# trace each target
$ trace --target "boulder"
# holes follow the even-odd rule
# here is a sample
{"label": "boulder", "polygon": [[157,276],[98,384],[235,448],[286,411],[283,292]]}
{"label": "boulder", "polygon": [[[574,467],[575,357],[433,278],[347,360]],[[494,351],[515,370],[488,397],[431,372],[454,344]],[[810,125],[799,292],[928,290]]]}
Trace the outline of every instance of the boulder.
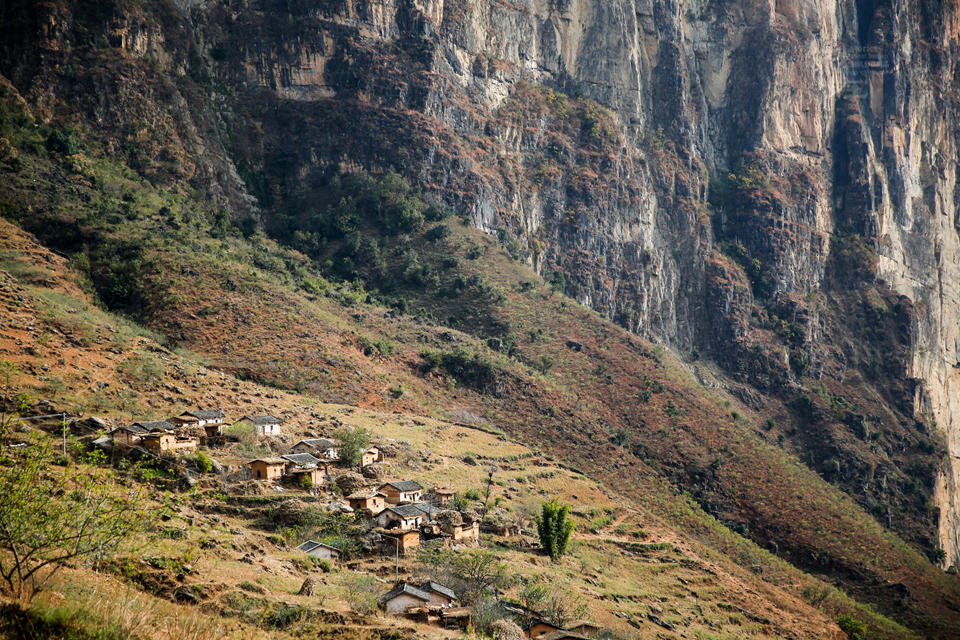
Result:
{"label": "boulder", "polygon": [[337,477],[335,481],[336,486],[346,495],[348,495],[355,492],[364,486],[365,482],[363,476],[355,472],[346,472]]}
{"label": "boulder", "polygon": [[186,586],[178,586],[173,592],[173,598],[176,602],[188,604],[198,604],[200,600],[197,594],[193,590]]}
{"label": "boulder", "polygon": [[454,510],[445,510],[437,513],[434,517],[435,521],[443,527],[455,526],[463,524],[463,518],[460,513]]}
{"label": "boulder", "polygon": [[304,518],[308,509],[308,505],[301,500],[294,498],[282,501],[273,511],[272,515],[274,520],[280,524],[293,525],[299,524]]}
{"label": "boulder", "polygon": [[317,581],[312,576],[308,576],[304,581],[297,595],[306,596],[314,596],[316,592],[317,585]]}
{"label": "boulder", "polygon": [[363,467],[362,472],[363,477],[370,479],[378,479],[384,477],[385,473],[384,465],[379,463],[375,463]]}

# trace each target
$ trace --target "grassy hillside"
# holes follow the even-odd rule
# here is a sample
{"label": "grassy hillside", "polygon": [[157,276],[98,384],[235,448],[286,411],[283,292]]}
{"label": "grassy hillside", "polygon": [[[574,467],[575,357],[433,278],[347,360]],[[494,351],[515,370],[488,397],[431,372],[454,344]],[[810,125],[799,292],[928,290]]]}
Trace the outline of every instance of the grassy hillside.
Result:
{"label": "grassy hillside", "polygon": [[[687,365],[564,297],[511,255],[510,236],[488,237],[443,211],[432,211],[409,187],[375,177],[323,188],[355,199],[353,230],[320,246],[301,246],[311,257],[281,246],[241,220],[238,225],[189,190],[154,185],[120,162],[84,129],[50,124],[37,126],[9,88],[4,101],[3,212],[65,257],[57,258],[9,225],[5,227],[4,269],[30,288],[12,296],[30,296],[34,328],[10,327],[8,353],[20,359],[23,343],[30,346],[23,368],[35,395],[63,407],[127,417],[162,417],[197,400],[248,410],[282,410],[272,402],[281,399],[315,407],[322,401],[469,423],[502,432],[604,486],[610,499],[661,524],[683,548],[689,544],[769,599],[787,598],[790,607],[824,606],[831,617],[846,609],[868,620],[876,637],[908,637],[908,632],[823,586],[796,568],[838,579],[845,589],[921,632],[947,638],[957,623],[958,583],[877,523],[855,503],[768,439],[764,420],[704,381],[713,380],[708,364]],[[157,357],[138,337],[144,330],[94,308],[90,301],[149,325],[148,337],[194,353],[184,361],[163,350]],[[423,216],[422,226],[402,230],[374,213],[398,202]],[[620,553],[623,547],[601,535],[580,547],[584,554]],[[255,388],[253,382],[270,384],[274,392]]]}

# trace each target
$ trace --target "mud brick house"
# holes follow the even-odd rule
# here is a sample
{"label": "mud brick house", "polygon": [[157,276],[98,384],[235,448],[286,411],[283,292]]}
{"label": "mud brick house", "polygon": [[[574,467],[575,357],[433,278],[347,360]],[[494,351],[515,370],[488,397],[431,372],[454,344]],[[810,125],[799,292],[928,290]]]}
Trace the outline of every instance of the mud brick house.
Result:
{"label": "mud brick house", "polygon": [[310,454],[306,453],[290,454],[282,455],[279,457],[286,462],[285,469],[285,475],[294,477],[298,481],[302,481],[302,477],[309,477],[312,486],[317,486],[323,483],[327,474],[327,467],[322,461]]}
{"label": "mud brick house", "polygon": [[341,556],[340,550],[330,545],[312,540],[307,540],[296,548],[316,558],[330,560],[339,560]]}
{"label": "mud brick house", "polygon": [[479,539],[479,522],[468,523],[442,526],[442,531],[450,536],[452,542],[475,541]]}
{"label": "mud brick house", "polygon": [[337,443],[327,438],[312,438],[298,441],[292,448],[295,453],[308,453],[325,460],[333,461],[339,459],[339,451]]}
{"label": "mud brick house", "polygon": [[392,590],[381,596],[380,601],[386,612],[391,615],[401,615],[406,613],[411,609],[425,606],[430,600],[430,595],[424,592],[415,586],[405,583],[400,583]]}
{"label": "mud brick house", "polygon": [[356,510],[364,510],[368,512],[372,515],[376,515],[383,511],[386,507],[386,501],[382,494],[370,492],[357,492],[346,497],[350,507]]}
{"label": "mud brick house", "polygon": [[456,603],[457,599],[455,592],[447,587],[441,584],[432,581],[428,581],[420,586],[421,591],[430,595],[430,600],[427,606],[448,607]]}
{"label": "mud brick house", "polygon": [[273,481],[282,478],[288,461],[281,458],[262,458],[248,462],[247,465],[251,470],[254,479],[269,481]]}
{"label": "mud brick house", "polygon": [[421,535],[419,531],[415,529],[405,530],[393,529],[389,530],[379,529],[376,531],[382,536],[381,553],[388,555],[392,555],[398,553],[401,555],[406,555],[415,550],[421,545]]}
{"label": "mud brick house", "polygon": [[376,447],[371,447],[362,452],[361,457],[361,466],[363,467],[383,461],[383,455],[380,449]]}
{"label": "mud brick house", "polygon": [[391,504],[403,504],[417,502],[422,500],[424,489],[418,482],[411,480],[389,482],[384,484],[378,488],[378,492],[382,493],[385,497],[387,502]]}
{"label": "mud brick house", "polygon": [[397,528],[402,530],[415,529],[425,522],[426,517],[422,510],[415,505],[409,504],[395,505],[389,506],[376,516],[375,520],[379,526],[388,529]]}
{"label": "mud brick house", "polygon": [[427,494],[427,499],[437,506],[446,506],[453,505],[455,493],[453,489],[442,487],[433,487]]}
{"label": "mud brick house", "polygon": [[149,430],[137,424],[126,426],[121,426],[109,431],[107,435],[111,437],[116,444],[131,446],[140,443],[142,436],[149,434]]}
{"label": "mud brick house", "polygon": [[225,416],[223,412],[219,410],[194,410],[185,412],[168,420],[178,426],[192,426],[201,427],[205,430],[207,438],[219,438],[222,434],[222,427]]}
{"label": "mud brick house", "polygon": [[199,445],[199,439],[187,436],[178,436],[174,432],[166,431],[160,432],[152,432],[141,437],[141,443],[147,450],[157,454],[165,453],[178,454],[186,453],[196,451]]}
{"label": "mud brick house", "polygon": [[244,415],[238,422],[242,424],[248,424],[254,426],[257,434],[263,436],[276,434],[280,432],[280,427],[283,422],[283,419],[270,415],[264,415],[254,416]]}

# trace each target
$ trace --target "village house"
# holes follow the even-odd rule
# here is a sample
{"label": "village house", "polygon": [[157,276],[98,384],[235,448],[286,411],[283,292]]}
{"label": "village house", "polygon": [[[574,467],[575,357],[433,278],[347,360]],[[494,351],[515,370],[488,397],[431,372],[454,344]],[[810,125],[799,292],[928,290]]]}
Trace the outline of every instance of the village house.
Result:
{"label": "village house", "polygon": [[412,551],[420,547],[421,541],[421,536],[419,531],[415,529],[405,530],[394,529],[390,530],[380,529],[376,531],[382,536],[383,540],[381,547],[381,552],[386,555],[392,555],[396,553],[400,555],[406,555]]}
{"label": "village house", "polygon": [[207,438],[216,438],[222,435],[222,427],[225,415],[221,410],[194,410],[184,412],[178,416],[169,419],[170,422],[178,426],[192,426],[201,427],[205,430]]}
{"label": "village house", "polygon": [[384,495],[387,502],[391,504],[403,504],[422,501],[424,489],[417,481],[408,480],[406,481],[399,481],[389,482],[379,487],[378,491]]}
{"label": "village house", "polygon": [[425,515],[422,510],[415,505],[410,504],[389,506],[376,516],[375,520],[379,526],[388,529],[398,528],[402,530],[415,529],[421,525],[425,519]]}
{"label": "village house", "polygon": [[251,470],[254,479],[260,480],[271,481],[279,479],[283,476],[287,461],[281,458],[262,458],[248,462],[247,465]]}
{"label": "village house", "polygon": [[121,426],[109,431],[107,435],[111,437],[116,444],[131,446],[140,443],[142,436],[151,432],[138,424],[134,424],[129,426]]}
{"label": "village house", "polygon": [[341,556],[340,550],[330,545],[312,540],[307,540],[296,548],[316,558],[324,560],[339,560]]}
{"label": "village house", "polygon": [[457,600],[455,592],[441,584],[432,581],[428,581],[420,586],[421,591],[430,595],[430,600],[426,606],[448,607],[453,605]]}
{"label": "village house", "polygon": [[441,487],[434,487],[428,492],[427,497],[434,504],[440,506],[448,506],[453,504],[455,493],[453,489]]}
{"label": "village house", "polygon": [[350,495],[346,498],[350,507],[356,510],[364,510],[368,512],[372,515],[376,515],[383,511],[386,507],[386,501],[382,494],[370,492],[364,492],[360,491]]}
{"label": "village house", "polygon": [[322,461],[307,453],[300,453],[296,454],[288,454],[279,456],[286,462],[285,474],[291,476],[295,477],[297,481],[302,482],[302,477],[308,477],[312,486],[318,486],[323,483],[327,474],[327,468]]}
{"label": "village house", "polygon": [[561,629],[539,636],[539,640],[592,640],[589,637],[569,630]]}
{"label": "village house", "polygon": [[141,443],[147,450],[157,454],[166,453],[179,454],[196,451],[199,445],[199,439],[187,436],[179,436],[172,432],[165,432],[152,432],[141,437]]}
{"label": "village house", "polygon": [[435,518],[437,514],[445,510],[429,502],[418,502],[412,504],[423,512],[425,517],[425,522],[432,522]]}
{"label": "village house", "polygon": [[339,451],[337,443],[326,438],[312,438],[299,441],[292,448],[295,453],[307,453],[312,454],[326,460],[339,460]]}
{"label": "village house", "polygon": [[150,432],[165,431],[171,431],[176,429],[177,426],[165,420],[156,420],[154,421],[141,421],[135,422],[133,426],[138,426]]}
{"label": "village house", "polygon": [[244,415],[238,422],[242,424],[252,425],[255,429],[257,434],[263,436],[279,433],[283,419],[270,415],[266,415],[254,416]]}
{"label": "village house", "polygon": [[566,625],[566,630],[579,634],[590,636],[600,633],[603,629],[598,625],[586,620],[577,620]]}
{"label": "village house", "polygon": [[479,522],[470,523],[443,525],[442,530],[444,533],[450,535],[452,542],[475,541],[479,539]]}
{"label": "village house", "polygon": [[524,635],[532,640],[536,640],[554,632],[563,631],[563,628],[538,618],[533,618],[528,622],[524,628]]}
{"label": "village house", "polygon": [[387,614],[394,615],[401,615],[407,613],[410,609],[424,606],[430,602],[431,596],[414,586],[406,583],[401,583],[380,598],[380,602]]}
{"label": "village house", "polygon": [[362,452],[361,457],[361,466],[363,467],[383,461],[383,455],[380,449],[376,447],[371,447]]}

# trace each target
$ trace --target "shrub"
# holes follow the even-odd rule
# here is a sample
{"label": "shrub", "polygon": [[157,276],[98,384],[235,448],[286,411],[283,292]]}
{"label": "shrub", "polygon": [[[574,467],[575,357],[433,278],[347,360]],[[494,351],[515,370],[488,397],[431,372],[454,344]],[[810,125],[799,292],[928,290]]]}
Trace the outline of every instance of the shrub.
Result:
{"label": "shrub", "polygon": [[346,598],[349,605],[357,612],[369,615],[378,609],[381,587],[372,575],[351,572],[344,575],[342,581],[346,591]]}
{"label": "shrub", "polygon": [[301,475],[299,483],[302,489],[307,490],[312,489],[314,485],[312,480],[309,474],[305,473]]}
{"label": "shrub", "polygon": [[845,614],[840,616],[837,622],[838,626],[846,633],[849,640],[866,640],[867,636],[866,631],[866,624]]}
{"label": "shrub", "polygon": [[211,473],[214,467],[212,459],[208,455],[201,451],[198,451],[193,459],[194,464],[201,473]]}
{"label": "shrub", "polygon": [[459,381],[480,391],[484,391],[495,383],[497,378],[497,370],[492,361],[480,354],[473,354],[463,347],[458,347],[452,351],[426,350],[420,353],[427,371],[434,371],[441,370]]}
{"label": "shrub", "polygon": [[440,224],[427,231],[424,236],[429,242],[435,242],[443,239],[449,236],[451,232],[449,227],[445,224]]}
{"label": "shrub", "polygon": [[569,518],[570,507],[566,504],[562,504],[556,498],[543,504],[541,515],[537,517],[536,522],[542,549],[553,559],[557,559],[567,552],[570,536],[574,529],[574,524]]}
{"label": "shrub", "polygon": [[119,372],[134,383],[145,383],[152,382],[162,377],[165,372],[165,367],[162,362],[152,355],[147,353],[137,353],[131,356],[118,367]]}
{"label": "shrub", "polygon": [[360,428],[350,429],[343,427],[334,432],[333,437],[338,442],[340,459],[342,464],[346,466],[355,466],[359,465],[362,453],[370,444],[370,433],[364,428]]}
{"label": "shrub", "polygon": [[322,572],[326,573],[330,573],[332,570],[332,566],[329,560],[324,559],[319,561],[318,565]]}

